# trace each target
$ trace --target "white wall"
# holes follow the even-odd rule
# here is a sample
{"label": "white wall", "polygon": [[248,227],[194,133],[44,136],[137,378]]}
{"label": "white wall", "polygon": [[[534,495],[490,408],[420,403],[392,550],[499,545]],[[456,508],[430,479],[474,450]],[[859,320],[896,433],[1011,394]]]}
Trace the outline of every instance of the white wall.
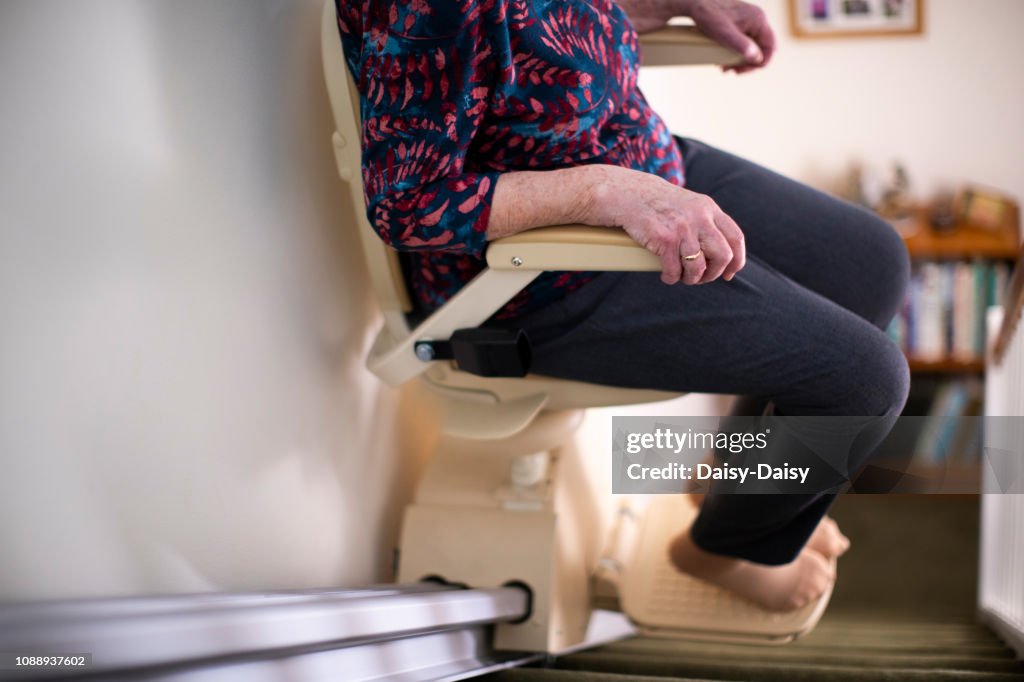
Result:
{"label": "white wall", "polygon": [[358,253],[341,228],[345,214],[333,165],[317,41],[320,0],[4,0],[0,5],[0,514],[0,599],[364,583],[386,577],[397,516],[431,432],[423,426],[395,429],[396,413],[412,411],[361,368],[369,328],[376,325]]}
{"label": "white wall", "polygon": [[968,181],[991,185],[1024,200],[1024,125],[1024,88],[1020,87],[1024,48],[1019,32],[1024,23],[1024,3],[1019,0],[926,0],[926,33],[921,37],[796,40],[788,32],[787,0],[758,0],[775,28],[781,45],[773,63],[765,70],[739,77],[709,68],[647,70],[640,83],[651,104],[666,118],[672,131],[714,144],[806,181],[827,184],[854,158],[885,170],[895,158],[904,162],[922,199],[940,187],[954,188]]}

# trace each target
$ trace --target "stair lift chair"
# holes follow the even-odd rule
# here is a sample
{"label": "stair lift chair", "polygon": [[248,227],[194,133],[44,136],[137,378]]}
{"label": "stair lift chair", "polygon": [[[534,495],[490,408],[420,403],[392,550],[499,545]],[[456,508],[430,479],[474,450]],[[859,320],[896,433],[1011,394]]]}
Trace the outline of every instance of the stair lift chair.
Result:
{"label": "stair lift chair", "polygon": [[[572,458],[571,439],[585,408],[662,401],[680,394],[595,385],[528,374],[522,378],[481,376],[459,369],[450,359],[436,359],[431,341],[447,341],[458,331],[475,329],[544,270],[661,271],[659,261],[619,229],[554,225],[491,242],[486,252],[487,268],[437,311],[412,326],[407,315],[412,308],[396,252],[383,243],[366,219],[361,170],[359,97],[343,57],[333,0],[326,0],[322,20],[322,48],[326,82],[336,126],[333,139],[338,171],[351,196],[357,230],[384,324],[372,346],[366,365],[384,382],[396,387],[415,378],[427,385],[444,409],[441,440],[405,513],[399,551],[399,582],[414,582],[429,578],[478,588],[515,584],[529,589],[532,609],[524,622],[496,626],[495,648],[556,653],[583,642],[596,592],[600,606],[618,606],[645,632],[658,635],[778,643],[792,640],[814,625],[827,599],[793,614],[775,614],[673,570],[667,560],[667,541],[695,512],[682,495],[661,497],[640,516],[624,506],[616,516],[610,544],[595,536],[594,502]],[[736,63],[738,56],[688,27],[672,27],[642,36],[644,65]],[[600,563],[595,548],[608,547]]]}

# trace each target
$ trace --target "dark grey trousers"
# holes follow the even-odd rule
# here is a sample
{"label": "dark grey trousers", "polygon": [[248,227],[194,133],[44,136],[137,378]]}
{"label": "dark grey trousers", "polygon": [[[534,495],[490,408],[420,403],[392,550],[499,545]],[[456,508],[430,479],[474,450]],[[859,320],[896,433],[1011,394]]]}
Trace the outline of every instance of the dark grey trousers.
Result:
{"label": "dark grey trousers", "polygon": [[[701,286],[664,285],[656,273],[604,273],[558,302],[512,321],[528,332],[534,350],[533,373],[614,386],[742,395],[737,412],[756,415],[770,403],[780,415],[874,416],[899,414],[906,400],[910,379],[905,358],[883,331],[901,304],[909,273],[908,255],[899,237],[888,224],[868,212],[698,141],[678,138],[686,165],[688,189],[709,195],[745,232],[749,262],[732,282],[718,281]],[[830,493],[799,495],[716,495],[714,486],[691,531],[694,542],[706,550],[768,564],[784,564],[794,559],[835,497]],[[877,445],[876,441],[864,450],[865,459]]]}

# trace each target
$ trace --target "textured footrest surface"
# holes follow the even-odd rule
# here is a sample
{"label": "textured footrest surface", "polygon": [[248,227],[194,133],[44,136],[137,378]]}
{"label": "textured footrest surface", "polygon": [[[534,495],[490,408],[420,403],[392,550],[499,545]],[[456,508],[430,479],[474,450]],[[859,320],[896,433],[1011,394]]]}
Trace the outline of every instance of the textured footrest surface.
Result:
{"label": "textured footrest surface", "polygon": [[785,613],[772,612],[720,588],[681,573],[670,564],[667,548],[672,538],[692,523],[697,511],[684,495],[661,495],[650,504],[641,516],[633,552],[622,572],[619,591],[622,610],[636,625],[647,636],[773,644],[785,644],[810,631],[822,616],[831,594],[831,588],[818,600],[799,610]]}

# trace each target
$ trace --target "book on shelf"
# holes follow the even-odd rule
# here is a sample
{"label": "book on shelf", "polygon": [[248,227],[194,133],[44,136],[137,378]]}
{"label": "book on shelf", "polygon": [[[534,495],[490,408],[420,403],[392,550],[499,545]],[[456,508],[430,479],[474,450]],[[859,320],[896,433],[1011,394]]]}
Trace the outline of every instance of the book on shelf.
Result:
{"label": "book on shelf", "polygon": [[966,378],[943,382],[936,394],[930,410],[924,421],[915,449],[919,461],[931,464],[952,463],[968,463],[977,460],[974,434],[981,426],[980,414],[982,407],[984,390],[981,381],[976,378]]}
{"label": "book on shelf", "polygon": [[985,328],[985,312],[990,305],[999,305],[1009,277],[1009,269],[1006,263],[975,260],[968,262],[929,262],[917,263],[913,266],[908,292],[901,310],[889,327],[889,334],[908,356],[926,362],[950,359],[969,362],[983,358],[986,349]]}
{"label": "book on shelf", "polygon": [[968,466],[976,464],[979,460],[982,448],[984,385],[980,377],[967,376],[926,383],[913,393],[908,407],[914,415],[903,415],[875,454],[881,459],[891,461],[912,461],[917,465],[929,467]]}

